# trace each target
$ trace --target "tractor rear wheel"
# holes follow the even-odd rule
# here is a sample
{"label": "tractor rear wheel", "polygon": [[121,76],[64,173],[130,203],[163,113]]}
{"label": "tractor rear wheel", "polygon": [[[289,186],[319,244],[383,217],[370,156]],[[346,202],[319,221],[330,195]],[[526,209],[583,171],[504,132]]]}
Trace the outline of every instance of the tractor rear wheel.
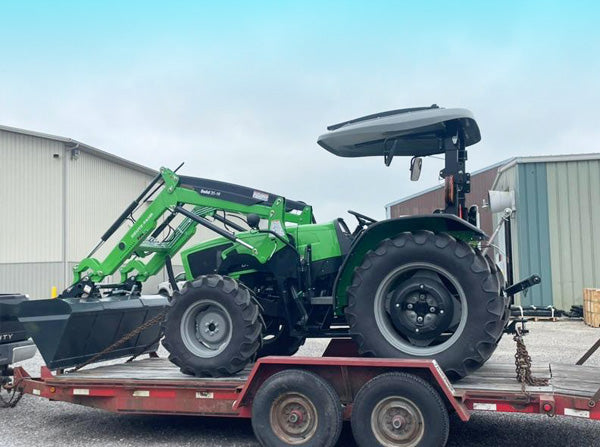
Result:
{"label": "tractor rear wheel", "polygon": [[355,269],[352,285],[348,290],[348,305],[345,311],[351,334],[361,354],[382,357],[419,358],[434,358],[451,379],[459,379],[479,368],[492,354],[504,328],[506,303],[500,289],[499,279],[479,250],[445,233],[435,234],[427,230],[413,233],[403,233],[392,239],[386,239],[373,251],[367,253],[361,265]]}
{"label": "tractor rear wheel", "polygon": [[263,326],[259,308],[248,289],[239,285],[233,278],[217,275],[205,275],[188,284],[175,300],[171,301],[171,307],[165,319],[164,325],[165,335],[162,343],[169,352],[169,360],[181,368],[182,373],[198,376],[223,376],[235,374],[243,369],[254,357],[260,346]]}

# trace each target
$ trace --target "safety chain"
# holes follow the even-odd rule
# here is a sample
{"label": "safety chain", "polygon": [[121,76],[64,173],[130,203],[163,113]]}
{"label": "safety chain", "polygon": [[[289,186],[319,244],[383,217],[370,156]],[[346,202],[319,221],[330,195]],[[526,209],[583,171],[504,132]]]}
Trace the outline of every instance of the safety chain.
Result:
{"label": "safety chain", "polygon": [[[10,385],[0,385],[0,408],[14,408],[19,402],[23,396],[23,389],[19,389],[18,384],[14,383]],[[2,394],[2,390],[6,390],[9,397],[5,398]]]}
{"label": "safety chain", "polygon": [[515,360],[517,379],[521,384],[522,391],[524,394],[528,394],[526,390],[526,385],[535,386],[546,386],[549,384],[549,380],[545,378],[537,378],[532,376],[531,369],[531,358],[524,343],[522,334],[519,328],[515,326],[515,334],[513,338],[517,345],[517,350],[515,356]]}
{"label": "safety chain", "polygon": [[169,310],[165,310],[153,318],[132,331],[124,336],[122,338],[106,348],[102,351],[94,356],[90,359],[83,363],[66,372],[71,373],[75,372],[88,365],[95,362],[99,359],[125,343],[145,330],[157,324],[162,322],[168,311]]}

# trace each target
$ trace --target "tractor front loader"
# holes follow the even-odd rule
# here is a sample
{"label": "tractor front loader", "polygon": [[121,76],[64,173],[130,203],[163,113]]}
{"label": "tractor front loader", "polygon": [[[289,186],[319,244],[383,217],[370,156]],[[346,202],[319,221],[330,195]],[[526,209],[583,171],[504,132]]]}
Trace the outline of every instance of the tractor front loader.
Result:
{"label": "tractor front loader", "polygon": [[[30,301],[22,305],[20,320],[34,339],[50,368],[59,368],[152,350],[161,336],[172,361],[185,373],[200,376],[219,376],[237,373],[257,356],[294,354],[307,337],[353,337],[360,354],[381,357],[435,358],[450,378],[461,378],[478,368],[491,356],[507,324],[509,314],[504,277],[493,261],[478,248],[488,237],[474,225],[475,215],[464,205],[471,181],[465,167],[468,147],[480,141],[479,129],[469,110],[430,107],[380,113],[332,126],[317,142],[328,151],[343,157],[382,156],[389,166],[394,156],[411,156],[411,177],[418,177],[422,156],[444,154],[445,167],[440,174],[445,180],[445,206],[432,215],[409,216],[379,221],[350,210],[358,224],[352,230],[342,218],[316,224],[311,206],[260,190],[217,181],[179,175],[165,167],[101,238],[98,246],[107,241],[137,208],[147,207],[102,261],[93,257],[97,248],[74,268],[74,283],[56,300]],[[199,224],[217,233],[218,237],[181,251],[187,282],[179,291],[170,262],[193,235]],[[166,297],[140,295],[141,283],[165,267],[175,294],[167,307]],[[139,326],[146,328],[124,344],[113,345]],[[106,284],[102,281],[119,270],[121,278],[117,284]],[[161,327],[147,325],[165,316]],[[174,229],[171,224],[178,215],[184,218]]]}

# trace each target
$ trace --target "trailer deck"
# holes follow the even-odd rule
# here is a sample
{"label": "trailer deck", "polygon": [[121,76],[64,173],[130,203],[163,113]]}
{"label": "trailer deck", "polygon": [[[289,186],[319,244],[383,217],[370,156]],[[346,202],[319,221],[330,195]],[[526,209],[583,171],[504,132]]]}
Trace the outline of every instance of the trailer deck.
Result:
{"label": "trailer deck", "polygon": [[21,366],[14,369],[14,385],[25,393],[56,401],[68,402],[118,413],[139,414],[183,415],[252,418],[252,401],[262,385],[277,372],[304,370],[315,374],[331,384],[343,405],[343,419],[350,420],[360,391],[370,380],[388,373],[401,372],[428,381],[463,421],[468,421],[473,411],[543,414],[550,416],[567,416],[600,420],[600,405],[596,405],[600,394],[600,369],[596,367],[560,364],[543,364],[531,368],[535,377],[548,379],[547,386],[523,386],[516,378],[514,364],[489,362],[476,372],[459,381],[450,383],[435,361],[421,360],[360,358],[353,354],[353,345],[350,341],[337,339],[331,342],[323,357],[266,357],[234,376],[221,378],[198,378],[182,374],[177,367],[164,358],[148,358],[125,363],[94,367],[71,373],[54,374],[44,366],[39,377],[31,377]]}

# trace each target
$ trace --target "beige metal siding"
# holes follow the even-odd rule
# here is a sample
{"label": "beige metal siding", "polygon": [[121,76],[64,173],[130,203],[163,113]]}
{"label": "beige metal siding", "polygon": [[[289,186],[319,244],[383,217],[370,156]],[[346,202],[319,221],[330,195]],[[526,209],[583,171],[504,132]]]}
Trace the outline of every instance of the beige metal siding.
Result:
{"label": "beige metal siding", "polygon": [[[0,131],[0,158],[3,169],[0,178],[0,220],[1,224],[0,239],[0,264],[9,263],[62,261],[62,165],[63,143],[36,137]],[[54,158],[54,154],[58,154],[58,158]],[[0,290],[3,285],[0,281]]]}
{"label": "beige metal siding", "polygon": [[[81,151],[77,159],[69,159],[67,165],[67,251],[67,261],[77,262],[86,256],[106,230],[123,211],[149,183],[151,177],[115,163]],[[106,246],[96,254],[100,257],[106,255],[113,244],[128,229],[125,223],[122,228],[114,235]]]}
{"label": "beige metal siding", "polygon": [[59,262],[51,262],[43,263],[8,263],[0,264],[0,293],[21,293],[28,294],[32,299],[49,298],[52,286],[56,286],[62,291],[60,282],[62,278],[63,263]]}
{"label": "beige metal siding", "polygon": [[597,229],[600,224],[600,160],[581,161],[548,163],[547,167],[551,260],[553,283],[554,306],[568,311],[573,304],[582,304],[582,288],[587,287],[600,287],[600,234]]}

